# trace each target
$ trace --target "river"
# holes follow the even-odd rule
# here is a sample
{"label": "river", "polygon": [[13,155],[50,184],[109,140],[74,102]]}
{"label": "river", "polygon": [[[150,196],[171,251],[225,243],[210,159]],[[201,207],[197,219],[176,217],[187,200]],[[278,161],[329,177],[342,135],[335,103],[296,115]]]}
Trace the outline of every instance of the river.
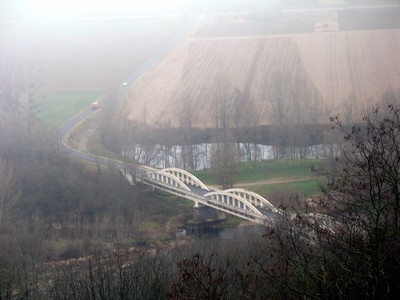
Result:
{"label": "river", "polygon": [[[221,144],[204,143],[192,145],[176,145],[170,146],[155,144],[157,145],[142,145],[138,144],[122,150],[122,155],[141,164],[152,166],[158,168],[165,168],[174,167],[184,169],[190,171],[194,171],[212,167],[213,154]],[[229,146],[232,151],[237,162],[258,161],[277,159],[312,159],[337,156],[340,150],[338,146],[334,144],[325,144],[313,145],[305,147],[275,147],[271,145],[267,145],[248,143],[230,143]],[[222,146],[226,147],[226,143]]]}

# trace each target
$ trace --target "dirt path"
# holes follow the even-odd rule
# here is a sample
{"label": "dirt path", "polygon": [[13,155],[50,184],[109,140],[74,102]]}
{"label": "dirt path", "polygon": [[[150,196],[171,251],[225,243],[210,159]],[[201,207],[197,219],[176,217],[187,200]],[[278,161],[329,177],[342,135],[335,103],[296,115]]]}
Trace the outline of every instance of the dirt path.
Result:
{"label": "dirt path", "polygon": [[83,133],[78,143],[78,150],[83,152],[87,152],[88,151],[87,146],[88,141],[94,132],[96,130],[93,128],[85,128]]}
{"label": "dirt path", "polygon": [[278,184],[285,183],[298,182],[308,180],[310,180],[314,177],[307,176],[309,177],[298,178],[292,179],[278,178],[274,178],[265,180],[250,182],[239,182],[235,184],[238,187],[245,187],[268,184]]}

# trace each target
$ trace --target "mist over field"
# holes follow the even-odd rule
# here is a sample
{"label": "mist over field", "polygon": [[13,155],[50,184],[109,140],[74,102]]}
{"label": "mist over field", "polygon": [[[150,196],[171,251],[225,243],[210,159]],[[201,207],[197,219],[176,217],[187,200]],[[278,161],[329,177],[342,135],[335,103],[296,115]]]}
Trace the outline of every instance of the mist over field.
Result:
{"label": "mist over field", "polygon": [[0,0],[0,299],[391,299],[399,296],[400,243],[400,0],[15,0]]}
{"label": "mist over field", "polygon": [[[126,1],[120,0],[115,2],[103,1],[47,1],[43,0],[29,1],[20,0],[16,1],[2,0],[0,4],[0,50],[3,57],[9,57],[13,64],[20,65],[20,69],[35,73],[44,89],[107,89],[118,84],[171,37],[190,22],[202,15],[211,17],[221,13],[219,23],[203,24],[197,33],[202,36],[212,25],[224,35],[235,30],[239,35],[264,34],[277,32],[288,33],[292,30],[302,30],[304,22],[285,25],[288,29],[282,29],[282,24],[269,24],[261,23],[255,24],[259,29],[255,32],[244,27],[254,27],[254,23],[240,23],[240,14],[252,14],[259,15],[263,18],[282,18],[281,9],[291,8],[300,1],[245,1],[241,0],[229,1],[154,1]],[[231,13],[239,14],[235,22],[221,20],[222,16],[227,16]],[[319,1],[303,1],[306,6],[314,5]],[[339,21],[353,20],[353,15]],[[340,6],[343,1],[333,1]],[[223,27],[232,28],[227,31]],[[356,5],[361,2],[353,1]]]}
{"label": "mist over field", "polygon": [[[235,1],[231,2],[197,1],[120,1],[115,2],[103,1],[0,1],[0,47],[1,57],[9,59],[24,73],[27,69],[36,76],[43,89],[107,89],[118,84],[170,38],[182,28],[187,26],[188,20],[206,12],[240,10],[258,10],[269,6],[268,1]],[[26,77],[32,75],[22,74]]]}
{"label": "mist over field", "polygon": [[275,0],[253,0],[249,1],[237,0],[214,1],[206,0],[152,0],[148,1],[136,0],[97,1],[92,0],[80,1],[75,0],[65,1],[61,1],[35,0],[31,1],[25,0],[19,0],[15,1],[3,0],[0,4],[2,8],[2,15],[10,17],[40,18],[56,18],[71,17],[79,18],[90,17],[121,16],[127,15],[162,14],[181,13],[181,14],[205,12],[207,11],[216,12],[223,12],[265,9],[275,5],[279,5],[281,1]]}

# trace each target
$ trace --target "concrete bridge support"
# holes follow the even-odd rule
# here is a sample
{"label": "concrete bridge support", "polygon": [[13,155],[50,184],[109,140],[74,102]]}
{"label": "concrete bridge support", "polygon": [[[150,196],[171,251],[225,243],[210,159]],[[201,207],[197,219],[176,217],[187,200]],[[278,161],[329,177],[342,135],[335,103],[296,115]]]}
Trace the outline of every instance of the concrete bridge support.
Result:
{"label": "concrete bridge support", "polygon": [[208,220],[213,219],[211,220],[217,219],[219,218],[219,214],[218,210],[204,205],[198,204],[193,207],[193,220],[197,222],[202,221]]}

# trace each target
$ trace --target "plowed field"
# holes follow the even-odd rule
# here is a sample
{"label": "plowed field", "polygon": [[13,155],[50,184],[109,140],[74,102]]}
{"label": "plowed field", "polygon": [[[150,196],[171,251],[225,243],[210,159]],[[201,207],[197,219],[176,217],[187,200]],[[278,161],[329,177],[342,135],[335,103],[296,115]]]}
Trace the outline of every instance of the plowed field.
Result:
{"label": "plowed field", "polygon": [[261,124],[267,124],[276,120],[276,98],[285,91],[291,91],[285,107],[303,115],[303,120],[317,119],[321,122],[328,122],[328,117],[351,109],[354,118],[359,117],[389,89],[400,90],[400,29],[390,30],[312,33],[268,37],[256,36],[225,38],[193,38],[182,44],[159,64],[142,77],[133,87],[127,103],[130,120],[144,121],[149,124],[179,126],[182,113],[183,102],[190,102],[192,109],[192,124],[196,126],[213,126],[215,116],[214,103],[220,96],[222,88],[233,115],[233,94],[238,89],[246,95],[246,105],[252,105]]}

